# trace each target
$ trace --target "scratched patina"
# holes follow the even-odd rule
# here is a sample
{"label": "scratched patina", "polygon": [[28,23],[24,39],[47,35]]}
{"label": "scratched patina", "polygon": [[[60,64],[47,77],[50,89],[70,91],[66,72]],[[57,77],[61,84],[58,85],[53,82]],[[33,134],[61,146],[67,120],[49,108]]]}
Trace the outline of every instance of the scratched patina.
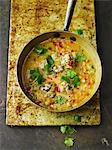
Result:
{"label": "scratched patina", "polygon": [[[7,105],[6,124],[9,125],[16,126],[14,125],[21,126],[35,126],[58,125],[66,124],[73,125],[96,125],[100,124],[100,105],[99,92],[97,92],[95,96],[86,104],[80,108],[76,110],[70,112],[62,113],[52,113],[32,103],[22,92],[18,84],[16,73],[16,65],[18,57],[20,53],[24,47],[29,41],[35,37],[40,34],[48,31],[59,30],[63,30],[63,25],[67,4],[67,0],[52,0],[54,1],[46,0],[18,0],[12,0],[11,5],[10,33],[9,55],[9,59],[8,64],[9,64],[8,71],[8,84],[7,101]],[[94,47],[96,47],[96,31],[95,27],[94,8],[94,0],[77,0],[77,2],[70,28],[70,32],[71,31],[75,33],[77,29],[82,29],[83,33],[81,36],[89,40]],[[81,122],[74,121],[74,116],[78,114],[82,116],[81,118]]]}

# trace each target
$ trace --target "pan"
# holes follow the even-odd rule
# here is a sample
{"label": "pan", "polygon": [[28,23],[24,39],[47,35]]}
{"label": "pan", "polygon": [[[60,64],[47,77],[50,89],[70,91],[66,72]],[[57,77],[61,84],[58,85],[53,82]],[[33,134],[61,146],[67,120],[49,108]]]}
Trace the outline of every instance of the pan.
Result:
{"label": "pan", "polygon": [[[33,103],[46,109],[49,111],[56,112],[64,112],[73,110],[80,107],[89,101],[93,96],[97,90],[99,86],[101,81],[102,71],[101,62],[99,57],[98,54],[93,46],[86,40],[75,34],[68,31],[71,21],[74,10],[75,4],[76,4],[76,0],[69,0],[68,3],[67,9],[64,26],[64,31],[55,31],[44,33],[38,36],[29,42],[24,48],[20,54],[18,59],[17,66],[17,74],[18,82],[23,92]],[[23,69],[24,63],[27,58],[32,51],[34,47],[38,44],[43,42],[49,39],[53,39],[54,38],[65,38],[70,39],[77,42],[78,44],[82,46],[91,58],[95,65],[96,70],[95,79],[95,84],[90,94],[82,101],[76,105],[74,105],[74,107],[62,109],[52,109],[48,107],[43,105],[39,99],[37,100],[30,94],[29,93],[26,89],[24,84]]]}

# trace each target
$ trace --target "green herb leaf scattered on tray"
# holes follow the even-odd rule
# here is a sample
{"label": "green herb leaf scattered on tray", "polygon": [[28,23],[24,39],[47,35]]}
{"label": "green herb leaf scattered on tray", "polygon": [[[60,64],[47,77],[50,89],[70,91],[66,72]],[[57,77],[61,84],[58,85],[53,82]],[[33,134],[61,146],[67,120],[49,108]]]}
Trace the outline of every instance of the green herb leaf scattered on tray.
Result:
{"label": "green herb leaf scattered on tray", "polygon": [[62,134],[66,133],[67,128],[66,124],[65,126],[61,126],[60,129],[61,133],[64,133]]}
{"label": "green herb leaf scattered on tray", "polygon": [[83,34],[83,30],[81,29],[77,29],[75,33],[79,35],[82,35]]}
{"label": "green herb leaf scattered on tray", "polygon": [[65,126],[61,126],[60,129],[60,130],[64,135],[64,133],[67,134],[74,134],[72,133],[77,132],[73,127],[66,125]]}
{"label": "green herb leaf scattered on tray", "polygon": [[64,98],[66,97],[60,96],[56,96],[55,100],[57,101],[55,102],[61,105],[64,104],[66,99]]}
{"label": "green herb leaf scattered on tray", "polygon": [[65,138],[64,143],[67,147],[72,147],[74,144],[74,139],[70,137],[66,137],[68,138]]}
{"label": "green herb leaf scattered on tray", "polygon": [[49,50],[45,48],[44,48],[39,45],[36,45],[34,49],[34,52],[38,54],[38,55],[43,54],[44,54]]}
{"label": "green herb leaf scattered on tray", "polygon": [[41,74],[38,68],[36,69],[30,70],[30,77],[31,79],[36,81],[37,82],[39,83],[37,84],[42,84],[44,81],[45,80]]}
{"label": "green herb leaf scattered on tray", "polygon": [[75,121],[80,122],[81,122],[81,116],[79,115],[75,115],[74,118]]}

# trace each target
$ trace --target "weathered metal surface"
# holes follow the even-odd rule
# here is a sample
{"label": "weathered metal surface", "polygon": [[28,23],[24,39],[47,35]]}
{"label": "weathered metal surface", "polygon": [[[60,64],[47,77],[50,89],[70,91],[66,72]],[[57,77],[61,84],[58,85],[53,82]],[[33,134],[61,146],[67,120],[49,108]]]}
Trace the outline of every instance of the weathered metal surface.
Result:
{"label": "weathered metal surface", "polygon": [[[78,150],[111,150],[112,148],[112,97],[111,99],[112,91],[112,71],[111,67],[112,63],[112,50],[111,46],[112,32],[112,2],[111,0],[109,1],[97,1],[96,4],[97,29],[99,53],[102,59],[103,69],[103,78],[101,88],[101,100],[102,118],[102,122],[100,126],[95,127],[76,127],[77,131],[78,131],[76,135],[74,135],[74,136],[76,140],[76,146]],[[66,149],[63,143],[64,137],[58,130],[60,128],[56,127],[16,127],[12,128],[5,125],[5,109],[4,103],[3,104],[0,108],[0,150],[47,150],[45,149],[52,150],[66,150]],[[0,0],[0,100],[4,102],[6,100],[6,85],[7,65],[7,59],[8,41],[9,19],[9,0]],[[108,140],[109,146],[102,144],[101,139],[105,137]],[[76,150],[75,145],[73,149],[74,150]]]}

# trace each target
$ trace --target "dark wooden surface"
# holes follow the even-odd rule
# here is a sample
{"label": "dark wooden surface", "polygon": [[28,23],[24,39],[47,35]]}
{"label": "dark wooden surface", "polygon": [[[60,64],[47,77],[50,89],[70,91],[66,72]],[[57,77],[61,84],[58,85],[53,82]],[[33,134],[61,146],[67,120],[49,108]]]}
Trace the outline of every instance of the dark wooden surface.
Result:
{"label": "dark wooden surface", "polygon": [[[100,126],[86,127],[85,126],[81,127],[75,127],[78,132],[72,136],[76,139],[76,145],[70,150],[112,150],[112,0],[98,0],[95,2],[96,10],[97,32],[97,37],[99,53],[102,60],[103,70],[103,77],[101,85],[101,106],[102,118],[102,122]],[[8,50],[9,20],[10,4],[10,0],[0,0],[0,150],[67,150],[63,143],[65,135],[62,135],[59,131],[59,127],[14,127],[12,128],[5,125],[5,110],[6,92],[7,70],[7,56]],[[101,139],[104,138],[108,139],[109,146],[102,144]]]}

